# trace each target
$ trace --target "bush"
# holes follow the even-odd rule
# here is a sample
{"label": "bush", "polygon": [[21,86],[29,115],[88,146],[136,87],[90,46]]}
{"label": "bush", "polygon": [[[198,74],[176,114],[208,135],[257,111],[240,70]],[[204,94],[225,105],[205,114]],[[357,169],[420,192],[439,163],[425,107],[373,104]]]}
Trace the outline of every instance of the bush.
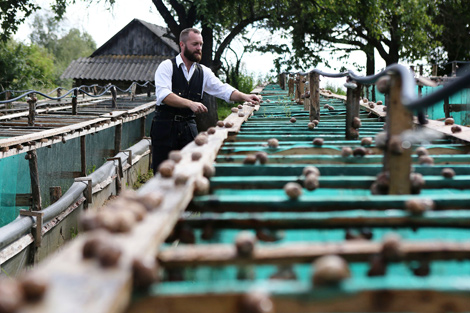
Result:
{"label": "bush", "polygon": [[[255,85],[255,80],[253,76],[243,73],[237,75],[235,71],[232,68],[227,76],[227,82],[235,88],[244,93],[250,93],[254,89]],[[218,111],[217,109],[218,115],[218,120],[224,120],[227,116],[231,114],[231,109],[234,104],[230,104],[222,100],[217,99]]]}
{"label": "bush", "polygon": [[324,88],[327,90],[329,90],[335,94],[339,95],[343,95],[345,96],[347,94],[345,90],[344,91],[341,87],[332,85],[331,83],[327,83],[326,87]]}
{"label": "bush", "polygon": [[11,40],[5,43],[0,43],[0,90],[14,90],[37,89],[44,90],[53,86],[54,74],[54,63],[53,58],[45,49],[34,44],[26,45]]}

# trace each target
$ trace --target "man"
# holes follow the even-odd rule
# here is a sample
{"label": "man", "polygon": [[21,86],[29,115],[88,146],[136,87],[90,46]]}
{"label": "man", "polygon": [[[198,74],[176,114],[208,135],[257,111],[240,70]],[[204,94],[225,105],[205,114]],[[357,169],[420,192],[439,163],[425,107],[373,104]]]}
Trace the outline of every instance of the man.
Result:
{"label": "man", "polygon": [[222,99],[228,102],[232,101],[258,103],[258,98],[254,95],[250,95],[240,92],[228,84],[223,84],[210,69],[198,63],[201,59],[203,40],[199,30],[192,28],[182,30],[179,44],[181,52],[175,58],[163,61],[157,69],[155,74],[156,96],[156,112],[152,123],[151,134],[153,153],[152,163],[155,174],[160,163],[167,158],[170,151],[181,149],[195,138],[197,134],[197,128],[194,118],[196,114],[203,114],[208,112],[208,108],[201,103],[204,92]]}

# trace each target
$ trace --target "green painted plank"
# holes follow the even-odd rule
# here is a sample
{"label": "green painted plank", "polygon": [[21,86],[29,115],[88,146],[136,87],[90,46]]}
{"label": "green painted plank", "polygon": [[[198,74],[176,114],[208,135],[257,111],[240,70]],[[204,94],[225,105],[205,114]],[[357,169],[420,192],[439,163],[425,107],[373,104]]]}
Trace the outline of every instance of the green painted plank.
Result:
{"label": "green painted plank", "polygon": [[188,282],[166,282],[154,285],[151,289],[150,293],[154,295],[215,294],[232,293],[245,293],[250,290],[262,290],[274,296],[294,297],[298,299],[308,300],[312,301],[316,300],[323,301],[336,298],[339,299],[352,296],[357,293],[369,290],[425,290],[459,294],[465,296],[470,290],[470,277],[467,273],[460,276],[447,277],[437,276],[427,277],[399,276],[391,277],[391,275],[387,275],[383,277],[353,277],[343,282],[340,287],[332,288],[312,288],[311,283],[307,281],[308,276],[301,281],[245,281],[223,280],[211,283],[190,281]]}
{"label": "green painted plank", "polygon": [[[312,164],[275,164],[257,165],[229,164],[216,164],[216,172],[218,176],[230,176],[234,174],[241,176],[267,176],[271,175],[280,176],[300,176],[304,167]],[[353,175],[366,176],[375,176],[382,171],[383,166],[381,165],[368,164],[360,165],[353,164],[343,165],[336,164],[332,165],[320,164],[314,164],[320,171],[322,176],[329,176],[340,175],[349,176]],[[457,175],[470,175],[470,166],[466,165],[440,165],[428,166],[416,165],[413,167],[415,172],[425,175],[440,176],[443,168],[453,168]]]}
{"label": "green painted plank", "polygon": [[[383,155],[367,155],[363,157],[353,157],[355,156],[343,157],[340,155],[341,149],[337,147],[338,155],[307,155],[303,154],[289,155],[270,155],[268,162],[272,164],[273,163],[329,163],[362,164],[383,163]],[[454,155],[438,155],[432,156],[435,164],[466,164],[470,163],[470,155],[466,154],[460,155],[456,154]],[[247,155],[231,155],[228,157],[223,154],[216,156],[216,162],[219,163],[227,162],[238,163],[243,163]],[[413,164],[418,164],[418,157],[413,154],[412,159]],[[239,152],[244,151],[239,148],[232,151],[224,150],[224,152],[229,153]],[[245,150],[249,155],[253,150],[249,149]],[[257,152],[260,149],[256,149]]]}
{"label": "green painted plank", "polygon": [[[239,176],[234,173],[234,176],[218,176],[210,178],[211,188],[218,188],[216,189],[227,188],[247,189],[256,188],[282,188],[287,182],[294,182],[303,183],[303,176]],[[320,188],[369,188],[376,179],[376,176],[323,176],[319,176],[319,182]],[[423,176],[426,183],[424,189],[450,188],[465,189],[470,188],[470,175],[462,175],[456,176],[452,179],[448,179],[441,176]]]}
{"label": "green painted plank", "polygon": [[445,189],[423,189],[419,195],[372,195],[369,190],[361,189],[339,189],[321,188],[314,191],[303,190],[303,194],[296,200],[291,200],[282,189],[259,189],[245,190],[221,189],[215,190],[213,194],[204,196],[195,197],[192,202],[191,210],[212,211],[282,211],[286,210],[293,211],[321,211],[361,209],[368,210],[404,209],[406,201],[412,199],[433,199],[437,210],[455,208],[464,209],[470,207],[470,194],[469,190]]}

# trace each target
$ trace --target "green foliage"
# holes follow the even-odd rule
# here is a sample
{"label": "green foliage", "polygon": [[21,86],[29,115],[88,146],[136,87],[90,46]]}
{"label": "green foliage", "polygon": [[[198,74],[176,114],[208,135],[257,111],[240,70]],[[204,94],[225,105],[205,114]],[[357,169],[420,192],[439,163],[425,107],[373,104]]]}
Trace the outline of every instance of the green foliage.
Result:
{"label": "green foliage", "polygon": [[142,185],[143,185],[150,179],[154,176],[152,170],[149,170],[147,173],[141,174],[139,171],[137,179],[132,188],[135,190],[139,189]]}
{"label": "green foliage", "polygon": [[453,61],[470,61],[470,1],[464,0],[444,0],[438,2],[438,8],[439,14],[434,18],[434,23],[442,28],[442,32],[438,34],[432,39],[442,43],[442,45],[432,50],[427,57],[428,61],[433,64],[441,64],[438,74],[443,75],[451,72],[451,64],[448,64],[447,67],[442,64]]}
{"label": "green foliage", "polygon": [[25,21],[26,18],[39,8],[36,4],[29,0],[2,0],[0,3],[0,42],[4,43],[18,30],[18,26]]}
{"label": "green foliage", "polygon": [[341,88],[342,87],[336,86],[328,82],[325,87],[326,90],[329,90],[335,94],[339,95],[343,95],[346,96],[346,91]]}
{"label": "green foliage", "polygon": [[53,85],[54,75],[54,69],[53,58],[45,49],[34,44],[26,45],[11,40],[9,41],[0,43],[0,90],[6,90],[11,89],[15,90],[36,89],[47,89]]}
{"label": "green foliage", "polygon": [[64,86],[71,85],[71,81],[65,81],[60,79],[60,76],[71,62],[72,61],[81,57],[85,57],[91,55],[96,48],[96,44],[91,35],[85,32],[83,33],[79,30],[75,28],[69,30],[65,35],[61,36],[60,24],[51,16],[44,16],[36,15],[32,25],[33,32],[29,35],[32,42],[47,49],[49,53],[53,55],[55,68],[54,75],[54,81],[56,85]]}
{"label": "green foliage", "polygon": [[217,108],[218,120],[223,120],[232,113],[231,110],[233,104],[230,104],[220,99],[217,99]]}
{"label": "green foliage", "polygon": [[439,43],[431,40],[430,34],[439,32],[440,28],[431,22],[437,13],[435,2],[424,0],[346,0],[342,1],[316,0],[314,5],[308,2],[300,1],[294,1],[289,7],[289,15],[297,18],[287,19],[283,21],[282,27],[291,31],[294,54],[291,61],[302,60],[307,60],[306,64],[318,62],[318,52],[323,50],[336,51],[343,51],[345,55],[354,50],[362,50],[372,58],[374,47],[388,64],[394,63],[401,59],[414,60],[421,58],[426,55],[428,50]]}
{"label": "green foliage", "polygon": [[[246,93],[250,93],[254,89],[255,85],[255,78],[251,75],[247,74],[243,71],[237,74],[236,67],[231,67],[228,74],[226,78],[226,82],[234,87],[240,91]],[[231,109],[233,105],[226,102],[217,98],[217,104],[218,108],[217,111],[219,120],[224,120],[227,116],[231,114]]]}

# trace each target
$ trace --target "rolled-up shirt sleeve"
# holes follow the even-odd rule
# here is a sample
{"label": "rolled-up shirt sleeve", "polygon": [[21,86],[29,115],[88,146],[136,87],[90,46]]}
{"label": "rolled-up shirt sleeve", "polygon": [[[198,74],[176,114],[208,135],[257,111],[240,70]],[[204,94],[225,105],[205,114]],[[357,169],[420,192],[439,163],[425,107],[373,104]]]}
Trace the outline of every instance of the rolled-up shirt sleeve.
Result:
{"label": "rolled-up shirt sleeve", "polygon": [[202,65],[204,72],[204,92],[216,97],[220,98],[227,102],[231,103],[230,98],[232,94],[236,89],[228,84],[222,83],[208,67]]}
{"label": "rolled-up shirt sleeve", "polygon": [[172,93],[172,82],[173,68],[171,60],[165,60],[159,65],[155,73],[156,103],[157,106],[161,104],[163,100],[170,94]]}

